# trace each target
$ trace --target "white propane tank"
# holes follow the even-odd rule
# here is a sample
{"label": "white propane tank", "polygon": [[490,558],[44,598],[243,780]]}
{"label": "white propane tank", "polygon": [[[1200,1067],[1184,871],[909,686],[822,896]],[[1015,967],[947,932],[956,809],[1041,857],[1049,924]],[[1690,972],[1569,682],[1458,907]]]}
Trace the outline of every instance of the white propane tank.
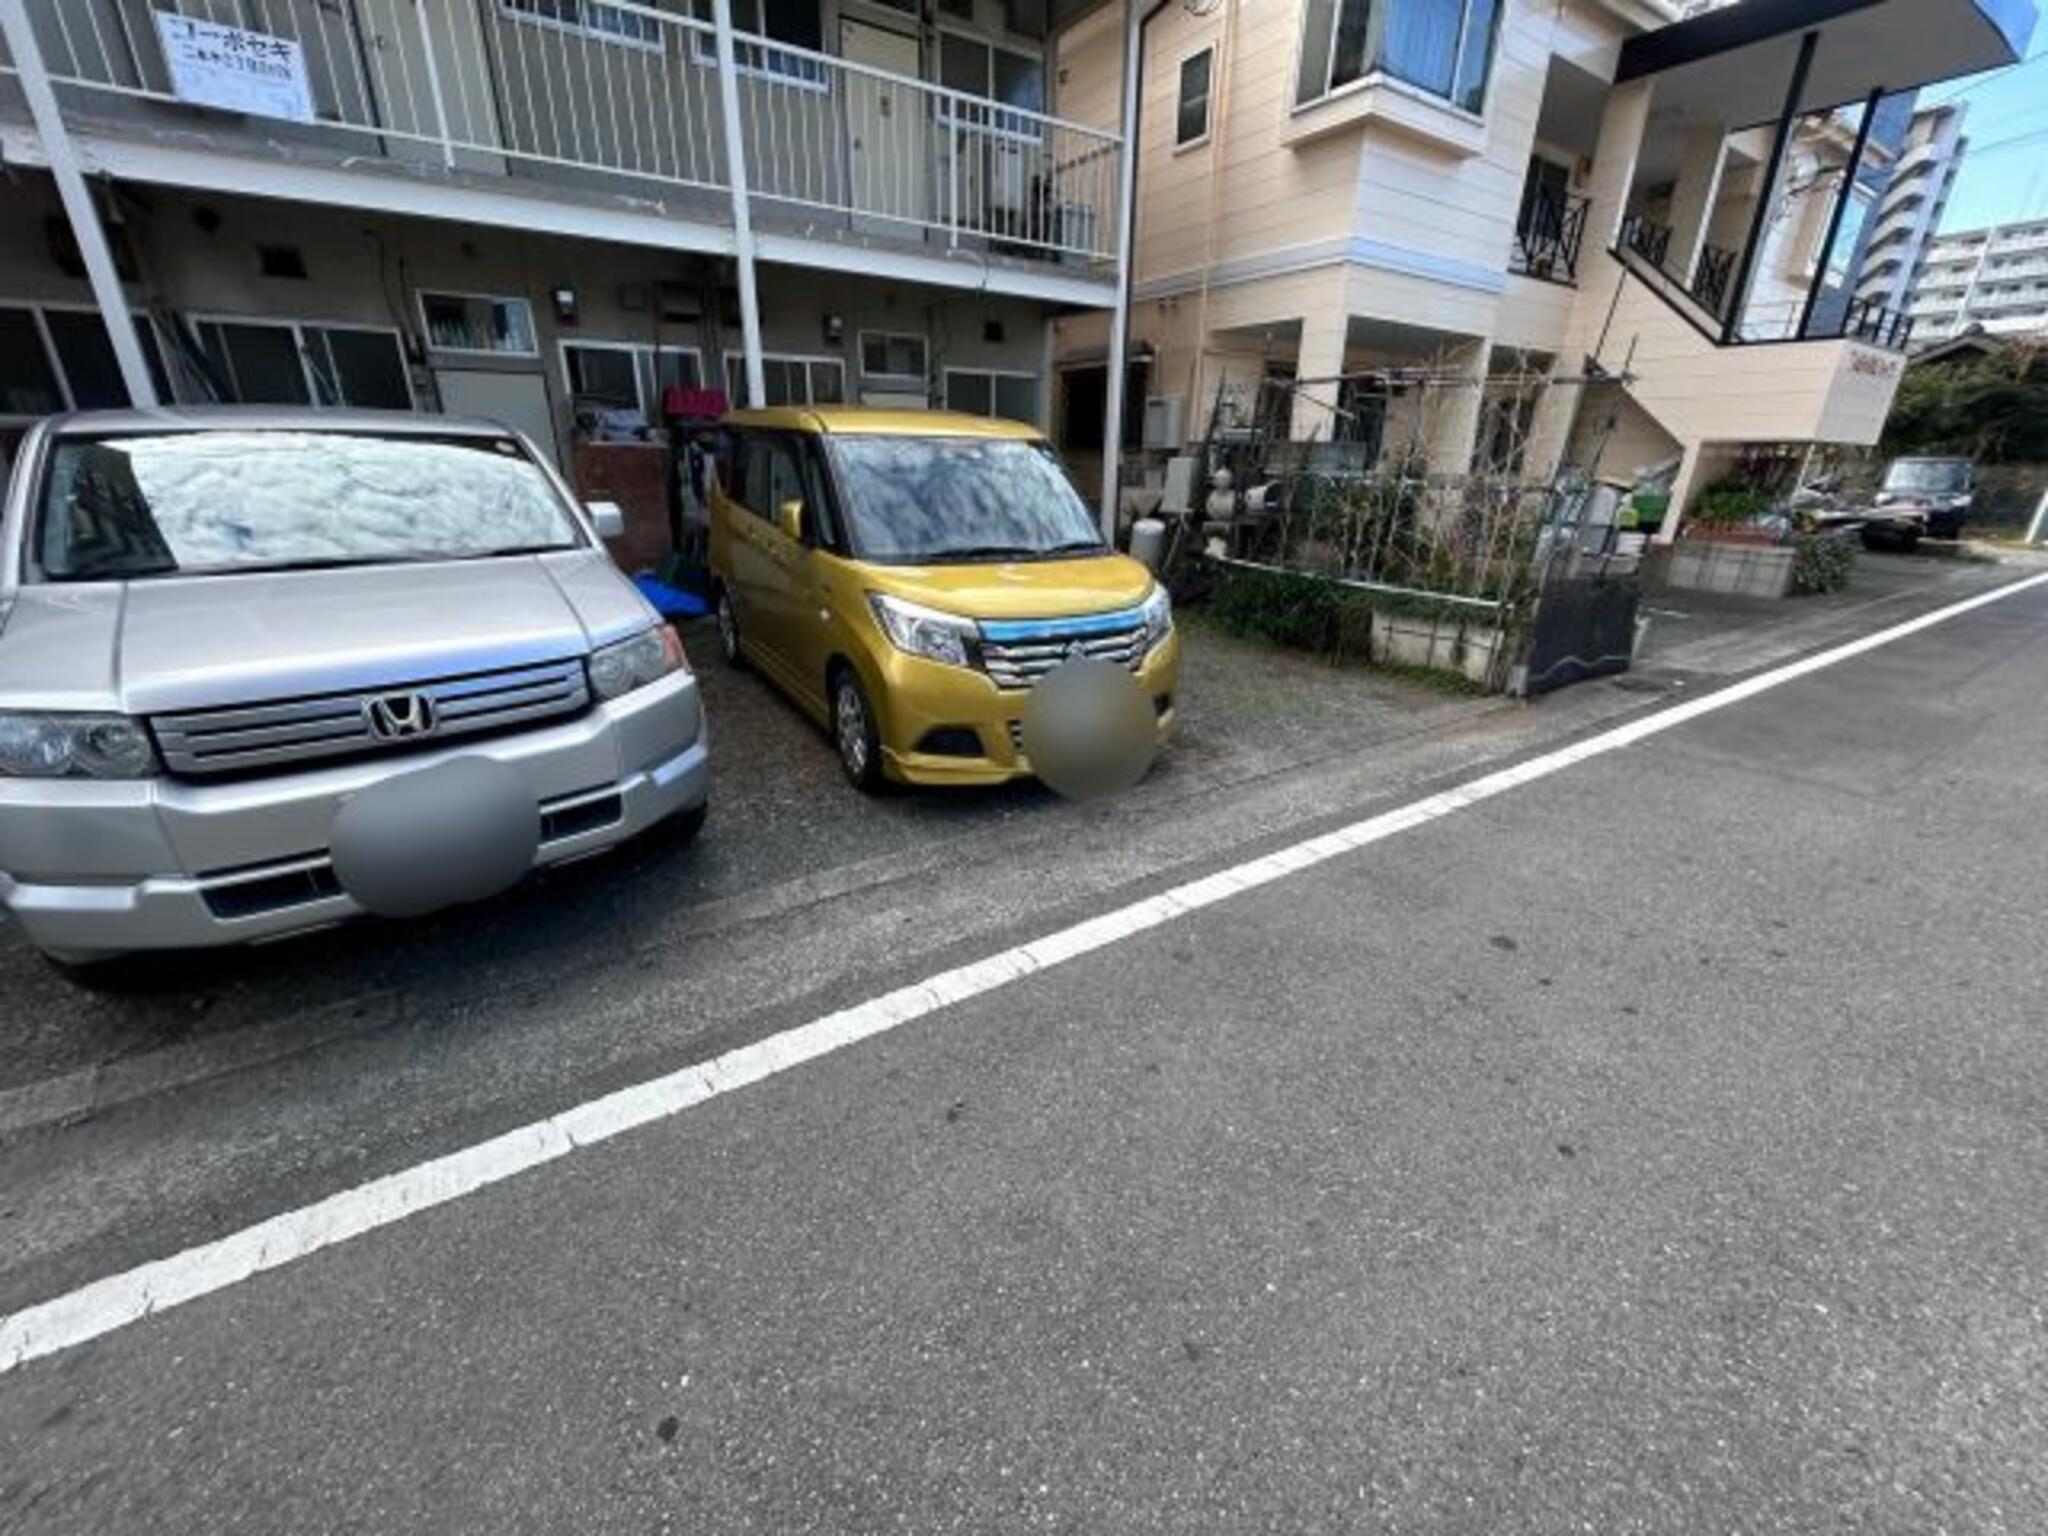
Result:
{"label": "white propane tank", "polygon": [[1155,573],[1159,570],[1164,555],[1167,529],[1164,522],[1156,518],[1140,518],[1132,526],[1129,545],[1129,554]]}

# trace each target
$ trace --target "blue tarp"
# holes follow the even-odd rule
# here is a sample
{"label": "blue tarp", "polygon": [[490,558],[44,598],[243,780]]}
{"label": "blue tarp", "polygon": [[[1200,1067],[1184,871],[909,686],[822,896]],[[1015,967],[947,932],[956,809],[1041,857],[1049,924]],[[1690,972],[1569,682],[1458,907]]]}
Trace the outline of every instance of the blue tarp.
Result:
{"label": "blue tarp", "polygon": [[634,584],[663,616],[670,619],[702,616],[710,611],[709,604],[704,598],[668,585],[650,574],[641,573],[632,577]]}

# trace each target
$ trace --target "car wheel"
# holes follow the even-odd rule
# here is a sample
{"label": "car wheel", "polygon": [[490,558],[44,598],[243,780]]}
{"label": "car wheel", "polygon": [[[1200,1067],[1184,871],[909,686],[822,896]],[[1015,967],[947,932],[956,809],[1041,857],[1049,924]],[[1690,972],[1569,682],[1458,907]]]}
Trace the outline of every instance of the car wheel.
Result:
{"label": "car wheel", "polygon": [[1921,539],[1921,534],[1917,531],[1911,531],[1899,535],[1897,545],[1899,552],[1906,554],[1912,554],[1916,552]]}
{"label": "car wheel", "polygon": [[831,718],[833,738],[842,769],[851,784],[865,793],[878,793],[883,789],[882,752],[872,708],[853,668],[842,666],[834,674],[831,687]]}
{"label": "car wheel", "polygon": [[715,607],[715,616],[721,653],[728,665],[737,668],[744,667],[745,661],[741,645],[739,623],[729,589],[722,584],[718,588]]}

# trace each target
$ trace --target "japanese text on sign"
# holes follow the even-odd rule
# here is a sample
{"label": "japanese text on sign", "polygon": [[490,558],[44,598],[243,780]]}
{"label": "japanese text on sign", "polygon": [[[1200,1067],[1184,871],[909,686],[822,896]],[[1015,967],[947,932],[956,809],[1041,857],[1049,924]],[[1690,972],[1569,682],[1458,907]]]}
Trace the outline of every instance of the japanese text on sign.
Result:
{"label": "japanese text on sign", "polygon": [[154,16],[174,93],[182,101],[241,113],[306,122],[315,120],[302,50],[297,41],[158,10]]}

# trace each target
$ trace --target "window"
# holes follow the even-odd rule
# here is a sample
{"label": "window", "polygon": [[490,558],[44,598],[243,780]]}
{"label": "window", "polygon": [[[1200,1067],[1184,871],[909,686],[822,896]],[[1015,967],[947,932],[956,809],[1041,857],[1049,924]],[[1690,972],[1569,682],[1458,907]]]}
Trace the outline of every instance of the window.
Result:
{"label": "window", "polygon": [[566,342],[561,345],[568,391],[574,404],[640,412],[646,416],[638,362],[632,347]]}
{"label": "window", "polygon": [[660,416],[663,397],[669,387],[697,388],[701,381],[701,359],[695,349],[606,341],[563,341],[561,347],[565,383],[573,405],[640,412],[650,423]]}
{"label": "window", "polygon": [[[88,307],[0,305],[0,419],[38,416],[70,409],[120,408],[131,403],[108,332],[98,311]],[[170,401],[172,393],[157,332],[147,316],[134,317],[137,339],[160,400]]]}
{"label": "window", "polygon": [[1034,423],[1038,416],[1038,380],[1035,375],[949,368],[946,372],[946,409],[972,414]]}
{"label": "window", "polygon": [[[1042,59],[946,31],[940,38],[940,84],[957,91],[1029,113],[1043,113],[1046,105]],[[1009,112],[961,108],[957,102],[941,99],[940,121],[970,127],[991,128],[998,132],[1035,140],[1042,131],[1037,119]]]}
{"label": "window", "polygon": [[[764,357],[765,404],[771,406],[840,404],[844,401],[843,363],[836,358],[812,358],[784,355],[768,355]],[[744,360],[737,354],[727,354],[728,396],[736,403],[746,402]]]}
{"label": "window", "polygon": [[232,402],[251,404],[343,406],[366,409],[411,410],[415,403],[398,333],[386,329],[328,326],[271,321],[212,319],[197,323],[198,338],[218,385]]}
{"label": "window", "polygon": [[1306,0],[1296,105],[1308,104],[1369,75],[1381,72],[1476,113],[1482,108],[1502,0]]}
{"label": "window", "polygon": [[61,386],[52,360],[47,353],[32,309],[0,309],[0,414],[31,417],[55,413],[66,408]]}
{"label": "window", "polygon": [[[823,48],[821,9],[816,0],[731,0],[732,23],[736,32],[751,34],[815,53]],[[823,60],[735,38],[735,67],[742,73],[769,77],[821,91],[830,90]],[[715,38],[710,32],[693,32],[695,52],[699,63],[715,64]],[[692,0],[692,12],[700,21],[711,22],[713,14],[712,0]]]}
{"label": "window", "polygon": [[423,326],[429,345],[439,351],[491,355],[535,357],[539,356],[530,304],[522,298],[421,291],[418,296]]}
{"label": "window", "polygon": [[1178,103],[1175,147],[1190,147],[1207,140],[1210,127],[1210,92],[1215,53],[1212,45],[1184,59],[1180,65]]}
{"label": "window", "polygon": [[653,51],[663,49],[662,23],[655,17],[600,0],[498,0],[498,12],[510,19],[580,33],[611,42]]}
{"label": "window", "polygon": [[865,379],[913,381],[922,388],[928,373],[928,355],[926,338],[918,334],[862,331],[860,335],[861,372]]}

